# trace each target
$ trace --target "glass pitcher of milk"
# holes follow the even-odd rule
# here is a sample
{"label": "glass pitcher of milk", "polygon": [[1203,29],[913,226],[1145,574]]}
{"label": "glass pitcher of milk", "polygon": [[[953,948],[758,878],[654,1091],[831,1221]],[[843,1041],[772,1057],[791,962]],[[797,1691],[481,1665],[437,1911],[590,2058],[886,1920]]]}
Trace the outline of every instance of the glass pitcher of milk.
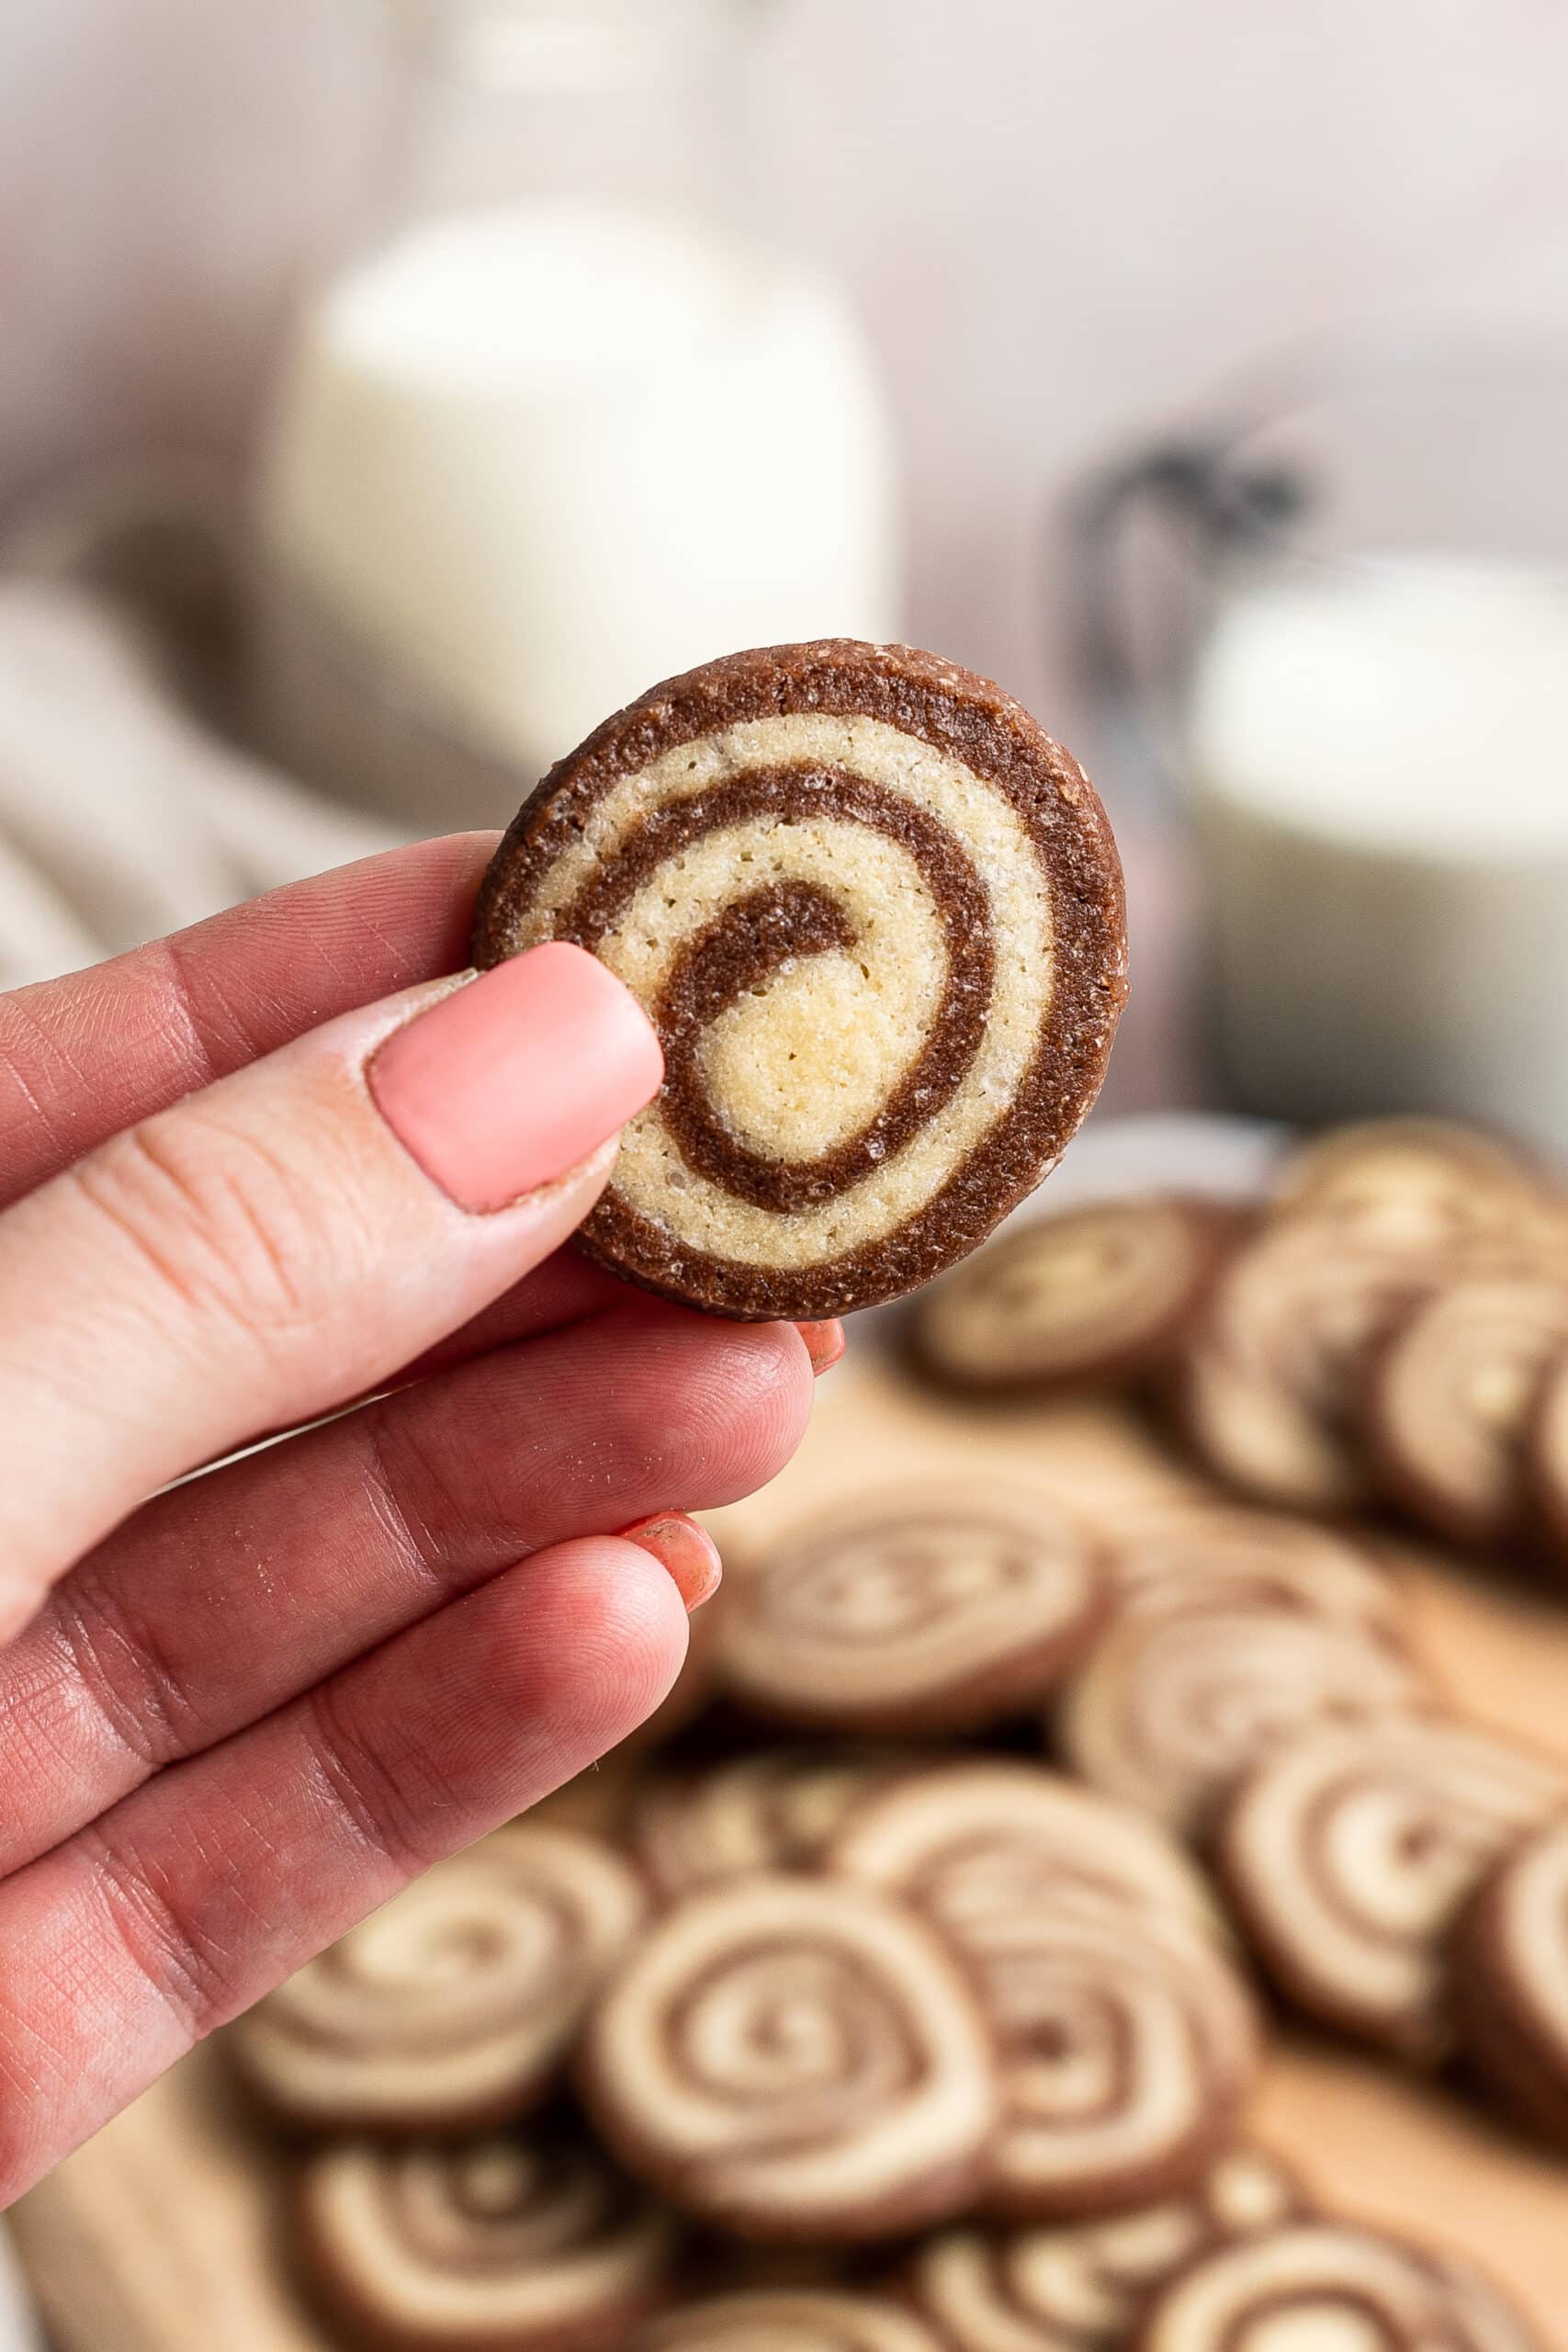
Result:
{"label": "glass pitcher of milk", "polygon": [[[1166,767],[1184,783],[1197,824],[1208,909],[1214,1039],[1229,1086],[1253,1108],[1307,1120],[1408,1109],[1465,1114],[1568,1150],[1568,356],[1368,349],[1278,379],[1221,421],[1151,451],[1094,485],[1082,549],[1100,592],[1089,612],[1089,650],[1117,713],[1154,715]],[[1140,546],[1135,596],[1107,579],[1115,548]]]}
{"label": "glass pitcher of milk", "polygon": [[399,51],[397,130],[369,239],[303,311],[274,402],[257,487],[259,704],[272,747],[322,781],[425,829],[505,820],[529,782],[604,716],[660,678],[739,646],[840,633],[883,639],[898,635],[900,569],[894,466],[881,390],[855,319],[833,281],[744,233],[744,125],[737,93],[753,0],[384,0]]}

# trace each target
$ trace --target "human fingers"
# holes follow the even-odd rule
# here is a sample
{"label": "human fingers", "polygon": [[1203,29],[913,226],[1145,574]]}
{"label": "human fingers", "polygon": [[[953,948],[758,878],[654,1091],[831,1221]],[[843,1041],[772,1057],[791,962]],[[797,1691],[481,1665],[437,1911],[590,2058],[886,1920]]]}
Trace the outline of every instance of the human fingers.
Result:
{"label": "human fingers", "polygon": [[631,995],[592,956],[555,942],[472,978],[347,1014],[103,1144],[0,1217],[0,1415],[14,1464],[0,1498],[0,1640],[17,1633],[65,1569],[158,1486],[259,1431],[310,1419],[366,1390],[502,1293],[575,1229],[604,1185],[619,1126],[658,1090],[661,1066],[656,1035]]}
{"label": "human fingers", "polygon": [[344,1012],[466,965],[474,897],[496,836],[469,833],[415,843],[285,888],[177,933],[77,973],[0,996],[0,1208],[114,1135]]}
{"label": "human fingers", "polygon": [[0,1886],[0,2208],[214,2027],[243,2008],[432,1863],[522,1810],[588,1764],[650,1713],[677,1674],[684,1649],[685,1611],[674,1581],[650,1553],[627,1541],[595,1537],[551,1548],[439,1611],[225,1745],[159,1776],[97,1823]]}
{"label": "human fingers", "polygon": [[0,1661],[0,1874],[37,1858],[178,1758],[215,1745],[400,1630],[534,1551],[573,1535],[613,1532],[662,1511],[718,1506],[753,1489],[783,1466],[805,1430],[811,1384],[806,1351],[792,1326],[728,1324],[621,1291],[614,1312],[460,1368],[156,1498],[81,1563]]}

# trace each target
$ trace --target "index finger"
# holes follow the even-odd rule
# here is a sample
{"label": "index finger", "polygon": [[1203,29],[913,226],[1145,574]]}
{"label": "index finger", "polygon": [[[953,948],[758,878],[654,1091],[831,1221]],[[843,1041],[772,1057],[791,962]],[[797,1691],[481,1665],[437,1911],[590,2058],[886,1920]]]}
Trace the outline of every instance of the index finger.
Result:
{"label": "index finger", "polygon": [[118,1132],[342,1012],[466,965],[474,897],[496,835],[469,832],[382,854],[281,889],[85,971],[0,996],[0,1209]]}

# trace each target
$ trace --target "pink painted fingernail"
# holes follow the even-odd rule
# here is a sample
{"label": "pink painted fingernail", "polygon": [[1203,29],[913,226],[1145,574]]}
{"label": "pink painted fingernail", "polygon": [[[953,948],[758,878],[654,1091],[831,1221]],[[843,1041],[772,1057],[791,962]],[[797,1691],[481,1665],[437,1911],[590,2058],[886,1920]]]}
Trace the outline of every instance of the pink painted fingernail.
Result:
{"label": "pink painted fingernail", "polygon": [[514,956],[456,989],[400,1029],[376,1054],[366,1074],[373,1098],[393,1132],[426,1174],[458,1205],[473,1213],[494,1211],[562,1175],[610,1139],[659,1091],[663,1061],[657,1035],[634,997],[595,956],[567,942],[552,942]]}
{"label": "pink painted fingernail", "polygon": [[837,1319],[797,1323],[795,1327],[806,1344],[814,1377],[818,1377],[838,1363],[844,1355],[847,1343],[842,1323]]}
{"label": "pink painted fingernail", "polygon": [[716,1546],[701,1524],[683,1513],[665,1513],[653,1516],[620,1531],[622,1537],[648,1551],[660,1562],[675,1584],[689,1614],[712,1597],[722,1580],[722,1561]]}

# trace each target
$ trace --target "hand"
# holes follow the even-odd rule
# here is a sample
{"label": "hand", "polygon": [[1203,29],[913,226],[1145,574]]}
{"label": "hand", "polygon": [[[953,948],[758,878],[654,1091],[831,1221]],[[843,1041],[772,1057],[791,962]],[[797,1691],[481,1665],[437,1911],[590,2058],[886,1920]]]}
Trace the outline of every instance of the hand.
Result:
{"label": "hand", "polygon": [[[684,1657],[685,1608],[717,1575],[710,1544],[682,1510],[730,1500],[773,1475],[802,1433],[811,1382],[807,1348],[793,1327],[725,1325],[630,1293],[559,1247],[592,1204],[612,1163],[617,1129],[659,1085],[658,1043],[630,995],[579,949],[550,945],[461,986],[431,978],[462,963],[466,915],[490,842],[458,838],[382,857],[284,892],[93,971],[0,1000],[0,2206],[205,2033],[243,2008],[425,1867],[526,1806],[616,1742],[660,1702]],[[293,1427],[395,1384],[336,1419],[164,1493],[170,1481],[265,1432]]]}

